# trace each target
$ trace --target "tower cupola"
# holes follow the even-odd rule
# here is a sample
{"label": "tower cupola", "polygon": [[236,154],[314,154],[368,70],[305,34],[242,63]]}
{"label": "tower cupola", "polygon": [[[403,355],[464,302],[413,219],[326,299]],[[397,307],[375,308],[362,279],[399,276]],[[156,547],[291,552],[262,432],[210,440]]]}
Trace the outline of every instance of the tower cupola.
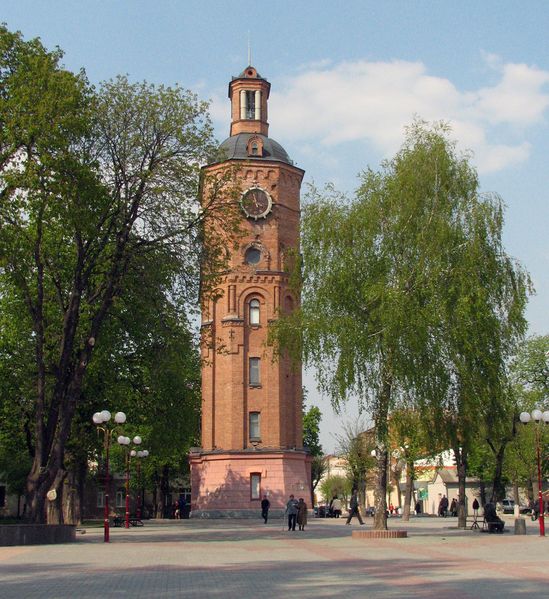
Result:
{"label": "tower cupola", "polygon": [[270,88],[270,83],[259,75],[254,67],[250,65],[237,77],[233,78],[229,85],[228,95],[231,101],[231,118],[230,137],[242,133],[257,133],[268,137],[267,107]]}

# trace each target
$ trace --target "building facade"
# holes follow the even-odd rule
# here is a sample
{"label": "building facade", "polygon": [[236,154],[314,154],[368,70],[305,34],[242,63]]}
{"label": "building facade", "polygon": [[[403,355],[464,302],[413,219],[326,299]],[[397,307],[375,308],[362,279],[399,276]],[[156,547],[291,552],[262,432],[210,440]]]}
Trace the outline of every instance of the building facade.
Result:
{"label": "building facade", "polygon": [[[238,240],[238,248],[230,250],[227,270],[221,277],[215,290],[202,299],[202,412],[201,447],[191,450],[191,517],[236,517],[257,516],[262,496],[268,495],[272,511],[283,510],[289,494],[309,499],[311,485],[310,457],[303,447],[301,370],[284,357],[275,360],[267,341],[268,325],[282,313],[289,313],[298,305],[299,299],[290,287],[288,265],[299,244],[300,188],[304,172],[294,165],[281,145],[268,136],[268,102],[270,85],[251,65],[229,83],[231,109],[230,137],[221,144],[222,160],[204,167],[203,203],[208,192],[208,181],[216,180],[230,169],[239,189],[237,196],[241,234]],[[215,235],[216,224],[206,230]]]}

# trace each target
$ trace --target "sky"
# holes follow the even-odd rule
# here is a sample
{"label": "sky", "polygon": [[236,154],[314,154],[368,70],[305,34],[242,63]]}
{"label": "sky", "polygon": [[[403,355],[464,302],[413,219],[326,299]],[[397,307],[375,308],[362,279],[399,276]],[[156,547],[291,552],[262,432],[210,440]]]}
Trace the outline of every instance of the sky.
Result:
{"label": "sky", "polygon": [[[499,193],[507,206],[504,238],[506,250],[530,272],[536,291],[526,310],[531,334],[549,334],[549,2],[544,0],[464,0],[382,1],[278,0],[274,2],[159,0],[0,0],[0,20],[29,39],[38,35],[49,49],[58,46],[65,50],[64,65],[71,70],[84,69],[93,84],[126,73],[132,80],[171,85],[178,84],[211,101],[211,113],[219,142],[228,136],[230,106],[227,96],[227,83],[247,66],[250,45],[253,65],[272,84],[269,105],[270,136],[282,144],[298,167],[305,169],[304,191],[310,183],[320,187],[329,182],[350,195],[358,185],[358,174],[368,167],[375,169],[401,147],[405,127],[416,117],[429,121],[447,120],[460,149],[472,152],[472,162],[479,171],[481,191]],[[310,403],[322,409],[321,441],[326,452],[334,451],[343,426],[357,417],[356,399],[350,398],[347,408],[338,416],[316,389],[313,371],[304,373]]]}

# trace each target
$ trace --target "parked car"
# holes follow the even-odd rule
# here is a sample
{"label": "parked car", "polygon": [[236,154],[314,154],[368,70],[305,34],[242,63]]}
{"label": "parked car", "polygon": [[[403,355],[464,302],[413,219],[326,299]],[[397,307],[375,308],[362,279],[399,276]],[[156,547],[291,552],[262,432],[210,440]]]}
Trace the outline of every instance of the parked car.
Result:
{"label": "parked car", "polygon": [[514,513],[515,501],[512,499],[503,499],[500,504],[499,506],[501,511],[505,514],[510,514]]}

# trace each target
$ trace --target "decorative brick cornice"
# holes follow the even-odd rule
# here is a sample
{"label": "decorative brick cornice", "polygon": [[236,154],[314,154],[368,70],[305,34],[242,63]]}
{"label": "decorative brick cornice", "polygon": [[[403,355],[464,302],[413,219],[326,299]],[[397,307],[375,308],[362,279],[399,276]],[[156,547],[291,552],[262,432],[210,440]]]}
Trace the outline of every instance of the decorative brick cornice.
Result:
{"label": "decorative brick cornice", "polygon": [[352,539],[375,539],[398,538],[407,538],[407,530],[356,530],[352,532]]}

